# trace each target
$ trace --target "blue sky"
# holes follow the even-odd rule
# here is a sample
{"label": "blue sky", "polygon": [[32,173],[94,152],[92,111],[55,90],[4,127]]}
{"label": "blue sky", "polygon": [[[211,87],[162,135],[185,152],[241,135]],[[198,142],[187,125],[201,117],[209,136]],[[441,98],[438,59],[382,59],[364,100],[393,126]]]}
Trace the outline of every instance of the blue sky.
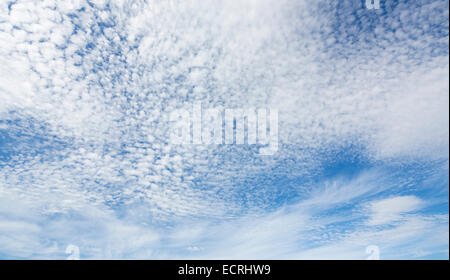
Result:
{"label": "blue sky", "polygon": [[[27,1],[18,0],[0,2],[0,213],[0,259],[65,259],[67,246],[76,245],[84,259],[367,259],[367,246],[377,246],[381,259],[449,259],[449,2],[441,0],[419,1],[381,1],[381,9],[367,10],[363,0],[328,1],[256,0],[225,1],[213,0]],[[259,156],[256,147],[247,145],[174,145],[170,143],[169,113],[200,101],[205,108],[276,108],[279,113],[279,149],[275,155]]]}

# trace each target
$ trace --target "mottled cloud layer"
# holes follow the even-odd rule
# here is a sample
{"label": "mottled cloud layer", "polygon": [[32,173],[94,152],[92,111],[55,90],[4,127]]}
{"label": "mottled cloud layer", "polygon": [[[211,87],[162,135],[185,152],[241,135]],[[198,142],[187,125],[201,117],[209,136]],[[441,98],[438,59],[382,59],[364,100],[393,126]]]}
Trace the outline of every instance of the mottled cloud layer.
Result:
{"label": "mottled cloud layer", "polygon": [[[382,1],[381,10],[366,10],[362,1],[263,0],[233,1],[208,0],[34,1],[0,2],[0,258],[63,258],[65,246],[74,244],[80,247],[83,258],[365,258],[365,246],[376,244],[386,258],[416,258],[448,256],[449,53],[448,18],[448,1]],[[170,144],[169,113],[199,100],[207,108],[277,108],[279,112],[280,151],[274,156],[260,157],[253,146],[182,146]]]}

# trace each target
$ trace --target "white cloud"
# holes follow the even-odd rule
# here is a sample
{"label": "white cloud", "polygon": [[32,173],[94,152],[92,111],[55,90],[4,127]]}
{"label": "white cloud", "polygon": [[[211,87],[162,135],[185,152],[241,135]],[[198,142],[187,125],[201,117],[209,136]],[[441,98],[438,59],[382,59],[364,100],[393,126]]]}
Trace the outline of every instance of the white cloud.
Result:
{"label": "white cloud", "polygon": [[371,213],[368,221],[367,222],[368,225],[384,225],[404,219],[404,215],[410,212],[418,210],[423,206],[423,202],[418,198],[414,196],[400,196],[398,197],[393,197],[370,203],[368,208]]}
{"label": "white cloud", "polygon": [[[13,156],[0,170],[0,199],[20,200],[27,212],[21,216],[25,222],[1,221],[12,230],[23,226],[23,239],[16,243],[6,240],[15,236],[8,232],[0,248],[11,255],[29,257],[36,251],[55,253],[53,243],[45,244],[33,234],[36,229],[45,236],[45,228],[35,228],[39,221],[51,215],[68,215],[92,210],[98,217],[87,217],[86,228],[98,221],[111,243],[118,242],[110,257],[130,252],[122,235],[137,236],[133,251],[153,243],[154,233],[147,221],[159,223],[187,218],[218,219],[223,227],[200,226],[205,230],[171,234],[172,241],[183,248],[198,247],[205,256],[218,256],[201,239],[215,239],[204,232],[212,230],[223,243],[224,256],[238,257],[237,250],[246,250],[247,256],[297,256],[288,248],[297,241],[312,214],[346,203],[365,199],[395,185],[406,186],[408,178],[385,184],[386,173],[365,174],[353,181],[328,181],[322,185],[301,182],[280,186],[263,186],[252,179],[271,175],[307,181],[321,172],[323,162],[333,158],[333,152],[352,145],[373,162],[389,164],[395,161],[448,160],[448,53],[432,53],[437,44],[448,46],[448,33],[438,38],[431,35],[430,27],[449,17],[443,1],[424,5],[421,9],[409,9],[401,5],[388,17],[381,19],[374,31],[362,31],[358,42],[349,42],[348,37],[358,31],[355,24],[351,29],[332,21],[339,12],[339,1],[322,3],[310,0],[218,1],[114,1],[107,11],[105,1],[93,1],[94,7],[85,1],[19,1],[0,3],[0,119],[13,121],[0,127],[26,134],[48,143],[51,148],[42,149],[32,143],[25,149],[13,141]],[[168,144],[167,113],[195,100],[212,107],[278,107],[280,114],[280,151],[275,157],[259,159],[244,147],[176,147]],[[416,210],[413,198],[404,197],[396,202],[384,202],[388,207],[372,206],[369,223],[379,225],[411,218],[407,213]],[[284,189],[292,188],[302,200],[295,213],[273,212],[268,220],[262,218],[252,221],[253,216],[265,211]],[[18,207],[2,209],[6,215],[13,215],[21,211]],[[79,247],[91,248],[96,256],[92,242],[79,240]],[[369,17],[360,10],[361,24],[367,28]],[[54,226],[63,229],[72,225],[68,219]],[[236,225],[225,222],[245,215]],[[75,234],[63,231],[56,239]],[[418,19],[430,23],[418,26],[414,23]],[[25,219],[31,213],[41,213],[30,220]],[[128,216],[129,223],[119,219],[121,215]],[[30,248],[20,248],[28,239]],[[149,234],[151,241],[138,236]],[[17,244],[17,252],[7,244]],[[384,213],[380,208],[392,209]]]}

